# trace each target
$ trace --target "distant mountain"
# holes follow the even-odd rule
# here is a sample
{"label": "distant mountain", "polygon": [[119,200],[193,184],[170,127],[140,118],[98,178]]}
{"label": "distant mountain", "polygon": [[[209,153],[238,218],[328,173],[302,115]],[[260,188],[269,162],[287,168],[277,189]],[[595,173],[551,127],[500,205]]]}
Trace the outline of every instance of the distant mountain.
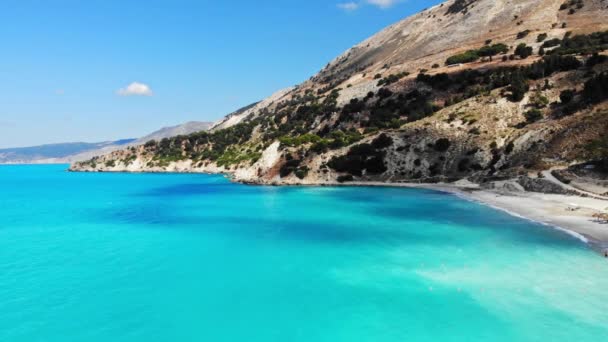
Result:
{"label": "distant mountain", "polygon": [[197,132],[201,131],[205,131],[209,129],[213,126],[213,123],[207,122],[202,122],[192,121],[177,126],[165,127],[141,138],[136,140],[132,145],[140,145],[152,140],[160,140],[166,138],[182,135],[186,135]]}
{"label": "distant mountain", "polygon": [[95,143],[85,143],[81,142],[52,144],[28,147],[0,149],[0,164],[31,164],[54,163],[71,163],[86,160],[96,156],[108,153],[127,147],[139,145],[151,140],[158,140],[207,130],[214,124],[207,122],[187,122],[185,124],[163,128],[139,139],[124,139],[120,140]]}
{"label": "distant mountain", "polygon": [[106,148],[113,146],[121,148],[137,140],[135,139],[124,139],[122,140],[96,143],[85,143],[81,142],[69,143],[50,144],[37,146],[5,149],[0,149],[0,163],[39,163],[47,161],[60,160],[75,155],[97,150],[102,150],[107,151]]}

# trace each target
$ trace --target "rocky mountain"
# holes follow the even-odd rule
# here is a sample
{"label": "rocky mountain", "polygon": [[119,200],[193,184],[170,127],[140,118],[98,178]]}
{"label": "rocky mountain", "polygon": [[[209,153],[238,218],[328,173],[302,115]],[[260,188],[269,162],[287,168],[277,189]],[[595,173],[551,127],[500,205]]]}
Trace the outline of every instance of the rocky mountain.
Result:
{"label": "rocky mountain", "polygon": [[22,164],[65,163],[72,163],[86,160],[131,146],[137,146],[152,140],[160,140],[181,135],[186,135],[210,129],[213,124],[208,122],[198,122],[194,121],[175,126],[166,127],[138,139],[125,139],[121,140],[96,143],[85,143],[81,142],[71,143],[50,144],[38,146],[6,149],[0,149],[0,164]]}
{"label": "rocky mountain", "polygon": [[169,138],[182,135],[186,135],[197,132],[206,131],[210,129],[213,125],[213,123],[205,122],[192,121],[179,125],[162,128],[137,140],[130,145],[140,145],[152,140],[161,140],[165,138]]}
{"label": "rocky mountain", "polygon": [[608,126],[608,0],[450,0],[396,23],[347,51],[303,84],[278,92],[269,98],[228,116],[209,131],[128,148],[72,165],[72,171],[195,172],[230,173],[237,181],[270,184],[313,184],[356,181],[363,182],[426,182],[466,178],[475,181],[510,178],[578,163],[597,162],[608,167]]}

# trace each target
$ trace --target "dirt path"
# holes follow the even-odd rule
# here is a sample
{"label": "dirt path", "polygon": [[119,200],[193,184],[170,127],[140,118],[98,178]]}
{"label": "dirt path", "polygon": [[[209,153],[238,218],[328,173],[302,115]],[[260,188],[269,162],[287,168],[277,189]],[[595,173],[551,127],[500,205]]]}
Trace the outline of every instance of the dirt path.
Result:
{"label": "dirt path", "polygon": [[597,199],[608,200],[608,197],[599,195],[594,193],[582,190],[577,188],[573,186],[562,182],[554,176],[553,176],[552,172],[554,169],[543,171],[541,173],[545,179],[551,182],[560,186],[565,189]]}

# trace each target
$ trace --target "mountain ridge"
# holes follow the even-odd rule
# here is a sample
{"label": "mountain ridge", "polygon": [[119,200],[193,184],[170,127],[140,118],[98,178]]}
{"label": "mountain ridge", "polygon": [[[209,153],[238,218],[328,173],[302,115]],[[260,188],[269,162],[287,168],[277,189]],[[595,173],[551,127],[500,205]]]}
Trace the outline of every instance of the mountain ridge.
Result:
{"label": "mountain ridge", "polygon": [[61,160],[70,156],[90,151],[99,150],[112,146],[122,147],[136,141],[136,139],[123,139],[115,141],[110,141],[94,143],[77,142],[46,144],[34,146],[0,149],[0,164],[43,163],[52,160]]}
{"label": "mountain ridge", "polygon": [[139,139],[125,139],[95,143],[75,142],[50,144],[46,144],[35,146],[23,147],[0,149],[0,164],[48,164],[71,163],[85,160],[130,146],[137,146],[145,143],[151,140],[159,140],[180,135],[186,135],[196,132],[208,130],[213,124],[209,122],[190,121],[179,125],[164,127]]}

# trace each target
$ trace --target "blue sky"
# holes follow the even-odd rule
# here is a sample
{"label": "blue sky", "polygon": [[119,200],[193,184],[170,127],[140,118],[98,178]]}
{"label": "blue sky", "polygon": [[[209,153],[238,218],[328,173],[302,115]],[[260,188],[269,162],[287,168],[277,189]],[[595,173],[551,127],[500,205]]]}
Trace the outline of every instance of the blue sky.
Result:
{"label": "blue sky", "polygon": [[343,1],[321,0],[299,1],[202,1],[58,0],[2,0],[0,8],[0,148],[72,141],[100,141],[142,136],[161,127],[191,121],[213,121],[238,108],[261,99],[280,89],[306,80],[340,53],[388,25],[439,2],[435,0],[367,0]]}

